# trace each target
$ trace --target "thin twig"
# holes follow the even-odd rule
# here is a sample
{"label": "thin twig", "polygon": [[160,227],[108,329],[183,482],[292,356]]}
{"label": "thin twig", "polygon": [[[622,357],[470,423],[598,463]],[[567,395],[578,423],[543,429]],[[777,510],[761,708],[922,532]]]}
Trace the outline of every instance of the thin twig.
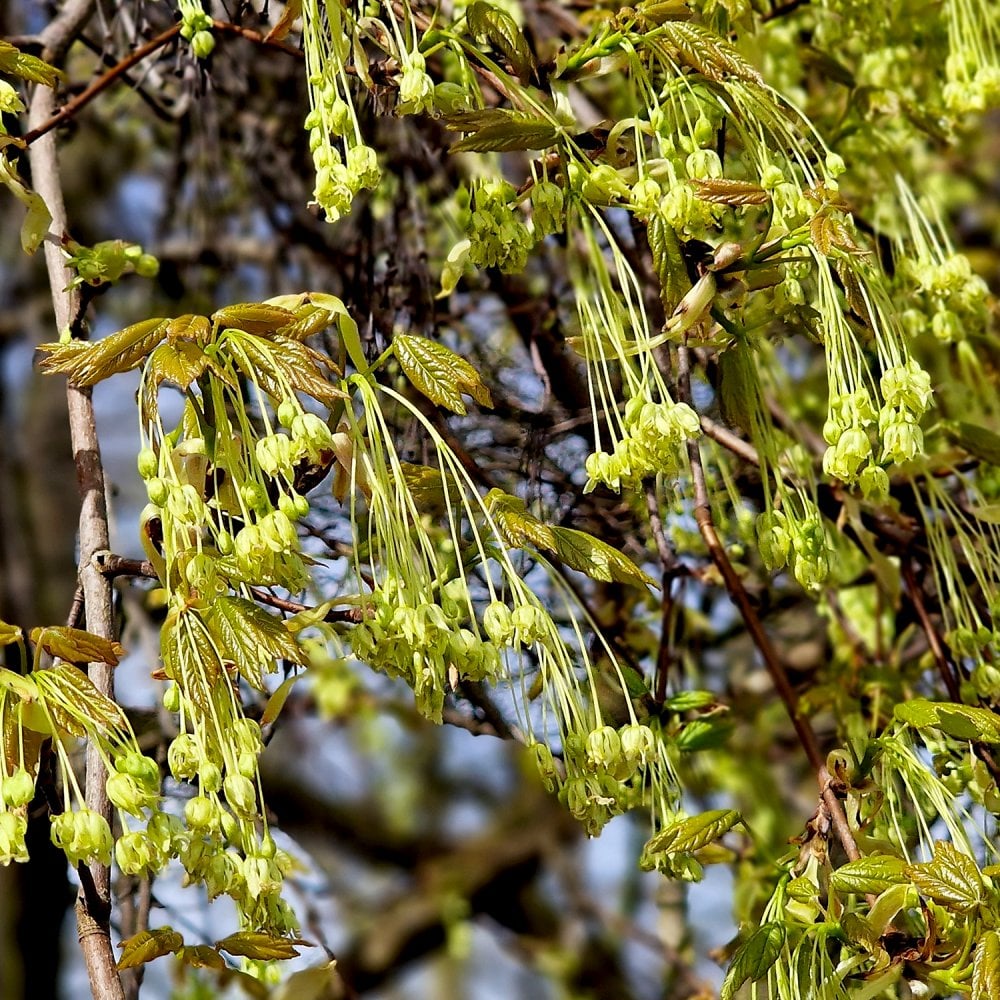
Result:
{"label": "thin twig", "polygon": [[[159,579],[151,561],[123,557],[107,551],[94,553],[93,562],[98,571],[107,578],[125,577]],[[250,587],[249,591],[256,601],[286,612],[292,614],[315,610],[313,606],[276,595],[261,587]],[[364,619],[365,613],[363,608],[355,607],[345,610],[331,609],[325,614],[324,621],[331,622],[357,623]]]}
{"label": "thin twig", "polygon": [[[687,442],[695,501],[694,516],[711,558],[720,572],[731,598],[742,616],[753,643],[759,651],[776,690],[784,705],[797,736],[816,775],[822,799],[835,832],[849,860],[857,860],[861,855],[841,802],[837,796],[819,744],[810,724],[798,711],[798,697],[791,685],[783,667],[739,575],[735,571],[719,538],[713,520],[698,440],[694,439]],[[691,401],[689,348],[683,346],[678,349],[678,388],[681,401]]]}
{"label": "thin twig", "polygon": [[179,34],[182,24],[178,22],[133,52],[95,80],[84,90],[69,101],[53,114],[28,131],[23,138],[24,143],[29,146],[63,122],[72,118],[83,108],[135,65],[165,45]]}
{"label": "thin twig", "polygon": [[[118,79],[126,79],[130,69],[163,47],[178,35],[182,27],[182,22],[177,22],[129,54],[92,82],[86,89],[70,100],[46,120],[30,130],[22,139],[28,147],[40,137],[74,116]],[[268,40],[262,34],[251,29],[223,21],[213,20],[212,27],[219,32],[248,40],[258,45],[286,53],[301,59],[303,55],[301,50],[281,42]]]}

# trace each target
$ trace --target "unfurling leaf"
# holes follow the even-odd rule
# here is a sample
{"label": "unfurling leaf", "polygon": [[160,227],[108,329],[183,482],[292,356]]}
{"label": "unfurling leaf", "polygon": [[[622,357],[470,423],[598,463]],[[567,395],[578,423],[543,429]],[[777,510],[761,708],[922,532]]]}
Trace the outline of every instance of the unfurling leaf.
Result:
{"label": "unfurling leaf", "polygon": [[729,76],[748,83],[762,84],[762,79],[757,70],[740,55],[734,47],[710,29],[698,24],[688,22],[673,21],[664,24],[660,30],[665,41],[676,50],[680,60],[709,79],[722,82]]}
{"label": "unfurling leaf", "polygon": [[30,82],[52,87],[65,75],[53,66],[34,56],[22,52],[12,44],[0,39],[0,73],[17,76]]}
{"label": "unfurling leaf", "polygon": [[870,855],[842,865],[830,875],[830,886],[837,891],[847,893],[870,893],[877,894],[894,885],[907,882],[906,863],[903,859],[889,855]]}
{"label": "unfurling leaf", "polygon": [[626,556],[606,543],[584,532],[562,527],[552,527],[556,542],[555,554],[565,565],[584,573],[597,581],[656,586],[656,582],[639,568]]}
{"label": "unfurling leaf", "polygon": [[124,733],[129,729],[128,722],[122,709],[112,700],[100,692],[82,670],[68,664],[62,664],[57,667],[33,672],[32,676],[36,682],[43,700],[53,720],[60,728],[73,735],[80,736],[97,729],[105,734]]}
{"label": "unfurling leaf", "polygon": [[509,13],[482,0],[477,0],[466,9],[466,18],[470,32],[477,37],[486,39],[492,44],[505,56],[514,72],[523,82],[527,82],[534,65],[534,59],[523,33]]}
{"label": "unfurling leaf", "polygon": [[207,968],[219,970],[223,970],[227,968],[226,960],[214,949],[208,945],[184,946],[177,953],[178,959],[186,965],[196,968]]}
{"label": "unfurling leaf", "polygon": [[150,388],[154,389],[165,381],[184,390],[203,374],[211,361],[198,344],[191,341],[182,340],[175,343],[164,343],[155,348],[150,356],[147,370]]}
{"label": "unfurling leaf", "polygon": [[295,946],[307,943],[298,939],[289,939],[261,932],[237,932],[215,943],[215,948],[235,956],[240,956],[260,960],[277,960],[297,957],[299,953]]}
{"label": "unfurling leaf", "polygon": [[821,211],[811,218],[809,225],[811,239],[816,248],[825,256],[829,256],[836,250],[853,255],[864,255],[868,253],[864,248],[858,246],[854,240],[851,231],[843,219],[828,212]]}
{"label": "unfurling leaf", "polygon": [[546,551],[556,552],[557,544],[553,528],[527,512],[525,503],[519,498],[505,493],[498,489],[491,489],[484,499],[484,503],[505,543],[511,547],[518,548],[528,543]]}
{"label": "unfurling leaf", "polygon": [[763,977],[776,961],[785,943],[785,929],[782,924],[771,922],[758,927],[735,953],[719,994],[720,1000],[732,1000],[739,988],[747,981],[756,981]]}
{"label": "unfurling leaf", "polygon": [[51,216],[41,196],[26,185],[19,175],[16,167],[5,152],[0,154],[0,184],[6,187],[28,210],[21,228],[21,242],[23,251],[29,255],[35,252],[47,233],[51,220]]}
{"label": "unfurling leaf", "polygon": [[954,912],[967,913],[975,909],[982,900],[983,881],[979,870],[974,859],[959,851],[949,842],[939,841],[934,844],[934,855],[929,862],[906,866],[905,873],[922,895]]}
{"label": "unfurling leaf", "polygon": [[34,628],[30,634],[31,642],[42,647],[49,655],[77,664],[84,664],[94,662],[102,662],[116,667],[126,650],[116,641],[103,638],[86,631],[66,626],[50,626],[43,628]]}
{"label": "unfurling leaf", "polygon": [[722,809],[707,812],[675,822],[650,839],[645,849],[648,853],[664,852],[668,854],[695,852],[716,840],[743,820],[738,810]]}
{"label": "unfurling leaf", "polygon": [[177,952],[183,947],[183,937],[169,926],[156,929],[141,931],[121,943],[122,953],[118,962],[118,970],[138,967],[159,957]]}
{"label": "unfurling leaf", "polygon": [[249,684],[257,688],[262,686],[262,670],[275,670],[277,660],[284,659],[302,663],[304,655],[297,642],[282,620],[266,612],[253,602],[242,598],[222,596],[213,602],[208,618],[208,625],[223,655],[233,661]]}
{"label": "unfurling leaf", "polygon": [[233,328],[257,335],[266,335],[294,322],[296,319],[295,315],[286,309],[264,303],[242,303],[223,307],[212,314],[212,320],[219,328]]}
{"label": "unfurling leaf", "polygon": [[23,631],[20,627],[6,623],[0,620],[0,648],[16,643],[23,638]]}
{"label": "unfurling leaf", "polygon": [[703,201],[734,206],[759,205],[768,203],[769,196],[765,189],[754,183],[727,178],[705,179],[692,179],[688,182],[695,188],[696,197]]}
{"label": "unfurling leaf", "polygon": [[470,395],[481,406],[492,407],[492,400],[489,390],[474,367],[470,363],[442,344],[426,338],[398,333],[392,341],[397,360],[414,387],[434,403],[443,406],[461,415],[466,415],[466,407],[461,397],[463,393]]}
{"label": "unfurling leaf", "polygon": [[49,354],[40,364],[43,371],[65,373],[72,384],[78,386],[90,386],[114,374],[128,371],[140,366],[165,336],[170,323],[168,319],[154,318],[133,325],[94,343],[75,341],[67,343],[52,343],[40,345],[39,349]]}
{"label": "unfurling leaf", "polygon": [[652,255],[653,263],[660,285],[660,297],[666,315],[671,315],[691,285],[677,234],[661,214],[657,213],[650,216],[647,226],[647,236]]}
{"label": "unfurling leaf", "polygon": [[1000,935],[996,930],[985,931],[978,941],[974,956],[970,1000],[994,1000],[1000,996]]}
{"label": "unfurling leaf", "polygon": [[501,152],[535,150],[543,150],[555,144],[559,137],[559,130],[554,126],[530,117],[519,120],[512,115],[508,121],[485,127],[451,145],[451,152]]}

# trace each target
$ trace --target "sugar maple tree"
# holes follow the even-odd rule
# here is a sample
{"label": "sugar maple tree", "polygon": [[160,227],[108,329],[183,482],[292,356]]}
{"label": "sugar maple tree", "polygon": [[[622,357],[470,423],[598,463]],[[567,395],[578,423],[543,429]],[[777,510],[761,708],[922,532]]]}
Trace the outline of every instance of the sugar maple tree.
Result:
{"label": "sugar maple tree", "polygon": [[[0,674],[0,860],[23,862],[30,803],[50,811],[52,840],[81,871],[78,919],[94,996],[123,996],[119,972],[162,957],[262,991],[305,938],[283,887],[295,852],[276,843],[258,759],[299,679],[321,711],[344,716],[366,670],[403,680],[426,719],[456,721],[456,707],[472,704],[498,734],[523,742],[546,788],[595,837],[613,816],[635,810],[649,821],[639,865],[671,880],[699,881],[706,864],[733,864],[740,935],[729,951],[721,997],[1000,996],[1000,901],[996,847],[1000,680],[994,619],[1000,604],[998,350],[987,284],[952,246],[947,227],[969,190],[949,149],[969,150],[984,110],[1000,101],[1000,12],[988,1],[768,4],[762,0],[664,0],[627,6],[298,2],[221,21],[202,3],[104,5],[106,70],[70,58],[99,5],[71,0],[36,38],[0,43],[1,181],[26,207],[20,242],[28,255],[44,246],[59,334],[41,346],[43,370],[68,379],[71,429],[86,494],[80,532],[81,601],[67,626],[0,627],[12,657]],[[294,262],[259,301],[228,304],[216,289],[201,289],[202,312],[134,315],[119,333],[88,339],[108,285],[158,279],[157,257],[112,233],[90,246],[73,239],[55,156],[60,125],[87,121],[128,72],[147,67],[143,93],[155,108],[242,94],[256,109],[256,153],[220,128],[217,141],[240,191],[212,202],[216,220],[257,192],[289,251],[332,253],[337,266],[294,288]],[[155,674],[167,717],[159,760],[143,753],[111,684],[119,657],[110,602],[111,575],[151,578],[164,611]],[[149,498],[138,525],[145,561],[112,555],[89,389],[137,370],[138,470]],[[167,926],[139,929],[115,956],[108,928],[109,865],[145,881],[178,864],[191,891],[233,900],[238,926],[212,945]],[[811,807],[775,794],[781,780],[808,767],[814,779]],[[803,665],[793,635],[805,626],[817,653]],[[80,740],[88,746],[82,778],[71,754]],[[771,696],[747,680],[763,669]],[[283,77],[256,58],[284,59]]]}

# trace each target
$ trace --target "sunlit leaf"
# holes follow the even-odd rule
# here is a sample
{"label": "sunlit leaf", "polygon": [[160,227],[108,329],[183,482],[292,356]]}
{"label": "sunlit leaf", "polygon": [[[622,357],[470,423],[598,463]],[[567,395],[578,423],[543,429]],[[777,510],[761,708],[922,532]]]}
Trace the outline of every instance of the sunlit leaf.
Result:
{"label": "sunlit leaf", "polygon": [[522,547],[525,543],[529,543],[541,549],[552,552],[556,551],[557,543],[552,527],[527,512],[525,503],[519,498],[505,493],[498,489],[491,489],[484,499],[484,503],[506,544],[515,548]]}
{"label": "sunlit leaf", "polygon": [[302,663],[304,655],[294,637],[281,619],[266,612],[253,602],[242,598],[223,596],[213,602],[207,621],[220,649],[236,664],[244,678],[254,687],[260,688],[262,684],[262,670],[270,671],[276,668],[277,661],[283,658]]}
{"label": "sunlit leaf", "polygon": [[208,945],[184,946],[177,953],[178,959],[186,965],[196,968],[207,968],[221,970],[228,968],[225,959],[214,949]]}
{"label": "sunlit leaf", "polygon": [[527,82],[534,65],[533,56],[522,31],[508,12],[482,0],[477,0],[466,8],[466,20],[471,33],[490,42],[505,56],[514,72],[523,82]]}
{"label": "sunlit leaf", "polygon": [[215,943],[215,947],[232,955],[245,957],[258,960],[275,960],[295,958],[300,954],[295,945],[306,944],[302,940],[285,938],[261,932],[237,932]]}
{"label": "sunlit leaf", "polygon": [[735,206],[758,205],[766,204],[769,199],[768,192],[758,185],[750,182],[725,178],[707,179],[692,179],[688,182],[694,187],[696,196],[700,200],[708,202]]}
{"label": "sunlit leaf", "polygon": [[605,582],[615,582],[639,585],[656,585],[656,581],[646,574],[626,556],[606,543],[584,532],[564,527],[552,527],[556,542],[555,555],[569,567],[584,573],[593,579]]}
{"label": "sunlit leaf", "polygon": [[77,664],[85,664],[93,662],[102,662],[116,667],[125,651],[119,642],[101,637],[87,631],[66,626],[49,626],[32,629],[30,639],[33,644],[41,646],[49,655]]}
{"label": "sunlit leaf", "polygon": [[183,939],[181,935],[168,926],[152,930],[144,930],[125,940],[121,943],[122,952],[117,966],[121,970],[138,967],[159,957],[176,952],[183,947]]}
{"label": "sunlit leaf", "polygon": [[12,44],[4,40],[0,40],[0,73],[17,76],[30,82],[52,87],[65,76],[60,70],[36,57],[22,52]]}
{"label": "sunlit leaf", "polygon": [[996,1000],[1000,995],[1000,934],[994,930],[987,930],[979,939],[974,953],[970,1000]]}
{"label": "sunlit leaf", "polygon": [[723,81],[729,76],[748,83],[759,84],[763,82],[757,70],[741,56],[733,46],[716,33],[697,23],[672,21],[664,24],[659,30],[666,41],[675,49],[680,61],[686,64],[711,80]]}
{"label": "sunlit leaf", "polygon": [[80,386],[92,385],[114,374],[128,371],[140,366],[165,336],[170,323],[168,319],[154,318],[133,325],[95,342],[72,341],[66,344],[52,343],[40,345],[39,350],[50,354],[39,364],[43,371],[65,373],[72,384]]}
{"label": "sunlit leaf", "polygon": [[482,406],[492,406],[492,397],[476,369],[467,361],[445,346],[427,338],[397,333],[393,340],[393,346],[397,360],[414,387],[434,403],[445,407],[463,416],[467,411],[462,397],[463,393],[468,394]]}
{"label": "sunlit leaf", "polygon": [[214,324],[221,328],[235,328],[252,334],[261,335],[273,332],[282,327],[294,322],[296,318],[293,313],[284,308],[263,303],[241,303],[224,307],[213,313],[211,318]]}
{"label": "sunlit leaf", "polygon": [[716,840],[743,820],[738,810],[720,809],[705,812],[673,823],[648,841],[645,849],[650,853],[692,853]]}
{"label": "sunlit leaf", "polygon": [[983,881],[979,870],[973,859],[959,851],[949,842],[939,841],[934,844],[934,855],[929,862],[907,866],[904,873],[916,886],[922,895],[955,912],[967,913],[975,909],[982,900]]}
{"label": "sunlit leaf", "polygon": [[847,893],[878,894],[893,885],[907,882],[906,863],[903,859],[889,855],[869,855],[862,858],[846,863],[832,873],[830,877],[830,886],[837,891]]}

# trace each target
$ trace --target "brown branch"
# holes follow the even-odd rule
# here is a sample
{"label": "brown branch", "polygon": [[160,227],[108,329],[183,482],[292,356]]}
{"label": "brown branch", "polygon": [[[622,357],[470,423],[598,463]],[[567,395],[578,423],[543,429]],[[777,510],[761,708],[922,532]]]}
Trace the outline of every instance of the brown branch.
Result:
{"label": "brown branch", "polygon": [[[115,637],[111,584],[91,561],[95,552],[107,549],[109,536],[104,474],[90,391],[67,386],[67,400],[70,434],[81,499],[79,526],[79,582],[83,595],[86,630],[109,640]],[[55,239],[45,240],[44,250],[57,331],[78,330],[81,306],[78,293],[68,290],[70,278],[60,246],[60,237],[68,229],[54,136],[40,133],[29,152],[34,187],[50,211]],[[112,948],[110,933],[110,868],[95,861],[82,880],[76,907],[78,934],[93,997],[103,1000],[125,1000]],[[60,59],[93,13],[93,0],[73,0],[42,33],[43,53],[51,60]],[[104,763],[96,744],[89,742],[86,751],[85,801],[88,807],[110,822],[111,808],[107,795]],[[55,115],[55,96],[52,89],[41,85],[33,93],[27,123],[34,130]],[[113,671],[108,664],[92,663],[87,672],[92,683],[105,697],[114,697]]]}
{"label": "brown branch", "polygon": [[[687,442],[695,501],[694,516],[711,558],[722,576],[729,595],[740,612],[752,641],[759,651],[776,690],[783,703],[798,738],[817,777],[821,798],[830,818],[831,823],[849,860],[857,860],[861,855],[841,802],[836,793],[816,736],[809,722],[798,712],[798,696],[792,687],[776,652],[741,580],[731,563],[714,525],[698,440],[694,439]],[[678,349],[678,386],[680,399],[691,402],[689,349],[685,346]]]}
{"label": "brown branch", "polygon": [[142,46],[137,49],[91,83],[86,89],[70,100],[52,115],[29,130],[23,138],[24,143],[29,146],[61,123],[72,118],[83,108],[135,65],[162,47],[179,34],[182,24],[178,22]]}
{"label": "brown branch", "polygon": [[[24,143],[29,146],[42,136],[64,122],[72,118],[84,107],[120,78],[125,78],[129,70],[178,36],[183,22],[177,22],[129,54],[96,79],[84,90],[69,101],[47,119],[30,130],[23,138]],[[212,26],[216,31],[245,39],[263,47],[274,49],[303,59],[302,50],[281,42],[268,40],[264,35],[251,29],[223,21],[213,20]]]}
{"label": "brown branch", "polygon": [[[98,571],[107,578],[125,577],[159,579],[151,561],[123,557],[105,550],[93,554],[93,562]],[[286,612],[292,614],[315,610],[313,606],[275,595],[261,587],[250,587],[249,591],[256,601]],[[363,620],[365,611],[356,607],[345,610],[332,609],[325,614],[324,621],[335,622],[356,623]]]}

